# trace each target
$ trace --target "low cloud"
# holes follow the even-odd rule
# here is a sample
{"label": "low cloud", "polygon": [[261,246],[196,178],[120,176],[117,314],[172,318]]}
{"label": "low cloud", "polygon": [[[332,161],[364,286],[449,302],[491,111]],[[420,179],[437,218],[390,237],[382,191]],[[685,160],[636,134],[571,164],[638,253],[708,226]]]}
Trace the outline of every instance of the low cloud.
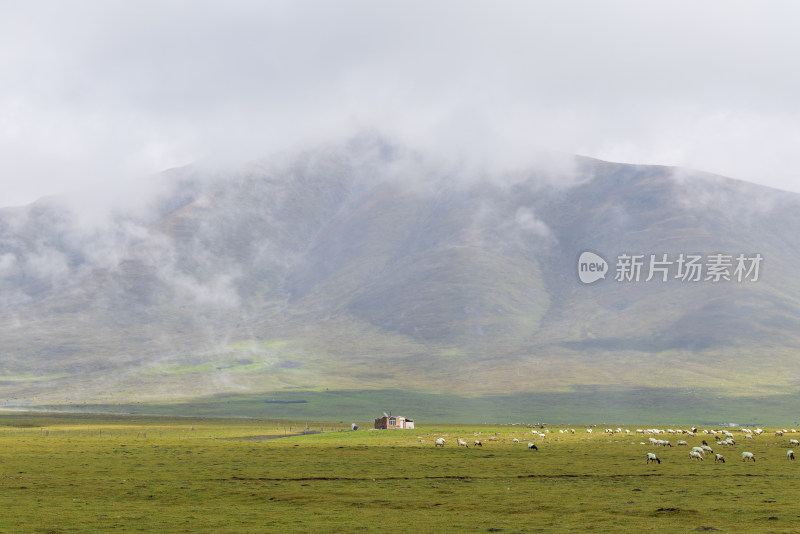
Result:
{"label": "low cloud", "polygon": [[533,210],[527,207],[521,207],[517,209],[514,217],[515,223],[521,232],[532,234],[545,239],[552,239],[553,235],[551,229],[542,221],[535,216]]}
{"label": "low cloud", "polygon": [[733,219],[744,221],[749,220],[752,216],[763,215],[771,211],[785,202],[787,197],[784,191],[778,190],[703,172],[677,168],[673,170],[671,176],[677,185],[678,199],[685,208],[699,212],[709,212]]}
{"label": "low cloud", "polygon": [[576,154],[629,163],[687,166],[782,188],[797,190],[795,167],[800,77],[790,66],[799,43],[796,5],[777,1],[768,11],[747,2],[709,2],[688,7],[669,3],[615,2],[583,5],[579,11],[554,3],[511,2],[502,10],[447,1],[405,6],[400,12],[389,4],[354,0],[341,3],[232,2],[225,4],[186,2],[128,4],[90,1],[75,5],[39,0],[6,6],[0,28],[0,176],[5,177],[0,206],[26,204],[45,195],[84,190],[90,197],[103,187],[124,196],[147,186],[140,177],[192,162],[223,169],[270,154],[375,129],[441,157],[447,167],[514,180],[520,168],[552,166],[541,178],[559,186],[575,176],[559,167],[568,159],[541,161],[538,151]]}

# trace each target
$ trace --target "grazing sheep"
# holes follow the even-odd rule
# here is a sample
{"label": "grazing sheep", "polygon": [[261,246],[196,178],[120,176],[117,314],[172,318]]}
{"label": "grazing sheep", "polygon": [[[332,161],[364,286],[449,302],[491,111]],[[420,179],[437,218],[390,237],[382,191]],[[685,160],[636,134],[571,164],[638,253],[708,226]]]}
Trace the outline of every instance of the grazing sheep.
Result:
{"label": "grazing sheep", "polygon": [[474,446],[478,447],[482,447],[482,442],[478,440],[475,440],[474,442]]}
{"label": "grazing sheep", "polygon": [[744,461],[751,460],[755,463],[756,459],[753,453],[745,451],[746,452],[742,452],[742,460]]}
{"label": "grazing sheep", "polygon": [[677,444],[679,446],[688,446],[688,442],[681,440],[682,441],[678,441]]}
{"label": "grazing sheep", "polygon": [[795,439],[790,439],[789,442],[790,445],[800,445],[800,441],[799,441]]}
{"label": "grazing sheep", "polygon": [[537,450],[538,452],[538,448],[534,443],[530,443],[529,441],[528,446],[527,444],[529,450]]}
{"label": "grazing sheep", "polygon": [[714,452],[712,448],[711,447],[707,445],[703,445],[700,449],[704,452],[712,453]]}
{"label": "grazing sheep", "polygon": [[667,440],[663,440],[657,439],[650,437],[649,441],[652,445],[656,445],[660,446],[667,447],[667,446],[672,447],[671,443]]}
{"label": "grazing sheep", "polygon": [[691,452],[697,452],[702,455],[706,452],[704,448],[700,447],[693,447],[691,450]]}
{"label": "grazing sheep", "polygon": [[690,451],[689,456],[691,460],[704,460],[704,457],[702,453],[698,451],[694,450]]}
{"label": "grazing sheep", "polygon": [[788,450],[787,453],[787,458],[790,460],[794,460],[795,458],[793,450]]}
{"label": "grazing sheep", "polygon": [[657,456],[656,454],[652,453],[647,453],[647,459],[646,463],[654,462],[661,463],[661,461]]}
{"label": "grazing sheep", "polygon": [[519,443],[519,439],[517,438],[513,438],[513,443]]}
{"label": "grazing sheep", "polygon": [[435,442],[434,446],[437,447],[437,446],[444,447],[446,440],[443,438],[439,438],[435,440]]}
{"label": "grazing sheep", "polygon": [[468,448],[468,443],[460,438],[457,438],[457,446],[459,447],[463,446],[466,448]]}
{"label": "grazing sheep", "polygon": [[721,454],[715,454],[715,460],[714,458],[715,463],[721,462],[719,463],[725,463],[725,460],[723,455]]}

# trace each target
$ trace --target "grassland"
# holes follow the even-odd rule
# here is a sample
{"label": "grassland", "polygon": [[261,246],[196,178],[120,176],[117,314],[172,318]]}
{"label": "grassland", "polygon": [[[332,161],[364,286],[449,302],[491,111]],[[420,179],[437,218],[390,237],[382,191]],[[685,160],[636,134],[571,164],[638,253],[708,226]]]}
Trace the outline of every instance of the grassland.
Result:
{"label": "grassland", "polygon": [[[653,448],[640,433],[605,435],[600,428],[577,427],[574,435],[564,427],[529,428],[523,425],[422,425],[414,431],[378,431],[349,431],[349,424],[242,419],[208,419],[52,414],[1,414],[0,419],[0,532],[428,532],[645,531],[800,532],[797,481],[800,465],[785,458],[790,435],[776,436],[770,428],[760,437],[745,440],[736,429],[737,444],[723,449],[727,463],[689,461],[687,447]],[[645,452],[659,453],[662,464],[645,464]],[[754,452],[757,463],[741,462],[741,450]],[[470,449],[455,447],[457,437],[469,440]],[[444,448],[433,447],[438,436],[449,440]],[[525,444],[533,438],[540,450],[530,452]],[[704,438],[684,437],[693,446]],[[549,431],[543,439],[530,431]],[[483,441],[483,447],[471,446],[475,438]],[[300,435],[303,430],[324,432]]]}
{"label": "grassland", "polygon": [[255,394],[223,395],[169,402],[134,403],[130,402],[70,405],[42,405],[37,408],[53,411],[57,410],[168,416],[185,415],[208,417],[248,417],[262,419],[324,420],[349,422],[363,420],[366,406],[372,411],[368,415],[389,411],[423,421],[499,423],[568,421],[578,424],[612,424],[646,425],[654,421],[675,425],[688,421],[710,426],[733,422],[744,425],[777,426],[800,426],[797,407],[800,402],[800,393],[793,391],[782,394],[758,396],[733,396],[711,390],[688,390],[684,388],[613,388],[586,387],[557,392],[550,391],[470,396],[397,389],[371,390],[331,390],[301,387]]}

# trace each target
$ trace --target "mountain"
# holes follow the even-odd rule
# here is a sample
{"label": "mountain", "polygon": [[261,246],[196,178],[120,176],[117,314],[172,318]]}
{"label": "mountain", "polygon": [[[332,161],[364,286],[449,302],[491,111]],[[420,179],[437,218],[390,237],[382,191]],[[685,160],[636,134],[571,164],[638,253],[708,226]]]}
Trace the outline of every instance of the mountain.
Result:
{"label": "mountain", "polygon": [[[149,194],[135,203],[86,210],[79,201],[47,198],[28,206],[0,209],[0,398],[9,407],[91,403],[178,401],[223,394],[281,395],[289,391],[401,391],[475,398],[502,394],[592,392],[619,392],[678,391],[675,403],[704,393],[719,398],[790,395],[797,393],[800,333],[800,285],[794,271],[800,263],[800,199],[798,195],[709,174],[670,167],[618,164],[581,157],[538,155],[529,168],[504,171],[456,164],[365,134],[346,142],[252,163],[228,174],[187,167],[163,173],[145,187]],[[579,277],[579,256],[588,250],[606,264],[605,278],[584,284]],[[626,257],[642,263],[638,281],[625,267]],[[681,278],[692,258],[701,276]]]}

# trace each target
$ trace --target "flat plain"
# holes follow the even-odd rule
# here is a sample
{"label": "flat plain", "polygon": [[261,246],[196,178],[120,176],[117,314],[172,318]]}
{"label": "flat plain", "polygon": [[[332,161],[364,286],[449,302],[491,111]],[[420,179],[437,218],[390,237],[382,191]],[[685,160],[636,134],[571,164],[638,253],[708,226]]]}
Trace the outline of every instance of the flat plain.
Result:
{"label": "flat plain", "polygon": [[[0,413],[0,532],[447,532],[647,531],[662,532],[800,532],[800,461],[787,460],[790,439],[800,439],[800,434],[775,435],[775,428],[765,428],[763,434],[747,439],[742,429],[727,428],[734,436],[736,445],[718,445],[712,434],[672,434],[663,426],[620,427],[622,432],[607,434],[602,426],[456,425],[418,422],[416,430],[363,430],[351,430],[350,422],[329,422],[58,414]],[[715,464],[713,455],[691,461],[688,450],[705,439],[727,462]],[[756,455],[756,462],[743,462],[740,454],[746,450]],[[635,431],[658,427],[666,432],[655,436]],[[671,447],[652,445],[649,437],[671,441]],[[657,453],[662,463],[646,463],[647,452]],[[446,439],[444,448],[433,445],[437,437]],[[457,438],[465,440],[470,447],[457,447]]]}

